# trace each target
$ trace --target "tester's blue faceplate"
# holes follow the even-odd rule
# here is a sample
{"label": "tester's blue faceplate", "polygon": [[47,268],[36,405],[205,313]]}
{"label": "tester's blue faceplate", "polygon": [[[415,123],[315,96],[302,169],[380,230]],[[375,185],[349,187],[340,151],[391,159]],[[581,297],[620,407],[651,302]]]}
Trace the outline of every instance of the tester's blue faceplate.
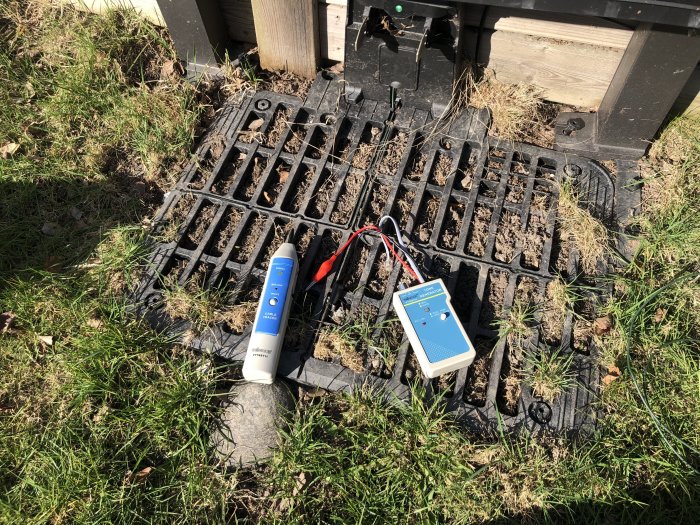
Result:
{"label": "tester's blue faceplate", "polygon": [[470,351],[471,347],[469,341],[465,338],[458,320],[453,315],[447,305],[448,297],[440,282],[421,287],[414,291],[409,291],[400,295],[401,302],[409,318],[430,363],[435,363]]}
{"label": "tester's blue faceplate", "polygon": [[280,326],[290,281],[292,277],[295,262],[291,259],[282,257],[274,257],[270,263],[269,278],[265,290],[264,290],[256,327],[255,332],[277,336],[280,331]]}

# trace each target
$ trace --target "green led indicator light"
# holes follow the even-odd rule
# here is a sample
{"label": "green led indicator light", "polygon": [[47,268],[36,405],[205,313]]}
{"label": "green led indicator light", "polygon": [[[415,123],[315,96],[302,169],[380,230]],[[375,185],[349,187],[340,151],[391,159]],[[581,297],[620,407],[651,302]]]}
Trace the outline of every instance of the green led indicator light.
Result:
{"label": "green led indicator light", "polygon": [[401,13],[403,10],[403,6],[399,4],[395,5],[395,10],[397,13]]}

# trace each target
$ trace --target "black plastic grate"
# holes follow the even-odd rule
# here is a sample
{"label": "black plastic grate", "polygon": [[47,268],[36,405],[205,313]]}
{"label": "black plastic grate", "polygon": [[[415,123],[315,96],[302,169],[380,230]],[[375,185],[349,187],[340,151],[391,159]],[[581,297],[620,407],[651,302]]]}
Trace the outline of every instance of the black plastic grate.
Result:
{"label": "black plastic grate", "polygon": [[[595,162],[524,144],[514,144],[486,138],[487,113],[469,110],[447,123],[429,123],[427,112],[405,109],[392,114],[388,105],[367,101],[347,106],[341,99],[342,85],[333,78],[319,76],[305,102],[272,93],[259,92],[239,108],[227,108],[212,128],[157,217],[153,235],[156,244],[147,277],[142,282],[136,299],[140,309],[154,324],[184,336],[195,349],[242,361],[268,259],[292,227],[301,264],[297,288],[279,373],[301,383],[336,390],[371,384],[405,399],[410,393],[409,384],[421,374],[391,306],[392,291],[412,283],[399,264],[386,269],[381,244],[375,240],[354,244],[333,277],[307,293],[302,292],[319,263],[347,239],[353,229],[391,213],[410,237],[415,258],[430,277],[442,277],[450,290],[455,308],[478,352],[473,366],[424,383],[429,395],[443,395],[450,408],[481,429],[495,424],[499,413],[507,427],[581,429],[595,420],[590,405],[597,389],[598,373],[585,317],[547,311],[548,290],[559,274],[568,280],[578,276],[577,251],[559,237],[556,219],[560,183],[569,180],[586,199],[590,211],[607,222],[616,217],[614,184],[606,171]],[[551,404],[534,395],[523,374],[530,362],[507,337],[499,338],[496,324],[514,305],[532,307],[538,325],[521,344],[533,353],[562,351],[570,357],[576,383]],[[188,319],[173,319],[163,301],[169,290],[183,287],[192,291],[215,290],[229,305],[222,320],[194,334]],[[346,339],[356,340],[344,356],[328,338],[348,330]]]}

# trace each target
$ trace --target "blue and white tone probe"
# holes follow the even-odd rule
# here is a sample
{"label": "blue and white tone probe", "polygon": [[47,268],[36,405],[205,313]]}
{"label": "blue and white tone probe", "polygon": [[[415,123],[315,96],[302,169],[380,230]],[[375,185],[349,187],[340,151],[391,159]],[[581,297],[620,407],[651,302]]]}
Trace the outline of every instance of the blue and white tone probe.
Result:
{"label": "blue and white tone probe", "polygon": [[255,319],[242,371],[245,380],[256,383],[269,384],[273,383],[277,370],[285,334],[298,272],[298,261],[295,246],[291,241],[295,231],[291,230],[287,239],[275,252],[270,261]]}

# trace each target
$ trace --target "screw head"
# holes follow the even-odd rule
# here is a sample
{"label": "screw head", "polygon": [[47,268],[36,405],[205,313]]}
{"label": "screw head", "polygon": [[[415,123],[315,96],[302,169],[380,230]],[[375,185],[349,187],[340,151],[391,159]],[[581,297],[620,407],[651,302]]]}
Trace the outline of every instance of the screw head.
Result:
{"label": "screw head", "polygon": [[528,412],[531,418],[540,424],[547,424],[551,419],[553,414],[550,406],[546,402],[542,401],[537,401],[530,404],[528,408]]}
{"label": "screw head", "polygon": [[260,111],[265,111],[271,107],[271,102],[267,99],[258,99],[255,104],[255,108]]}

